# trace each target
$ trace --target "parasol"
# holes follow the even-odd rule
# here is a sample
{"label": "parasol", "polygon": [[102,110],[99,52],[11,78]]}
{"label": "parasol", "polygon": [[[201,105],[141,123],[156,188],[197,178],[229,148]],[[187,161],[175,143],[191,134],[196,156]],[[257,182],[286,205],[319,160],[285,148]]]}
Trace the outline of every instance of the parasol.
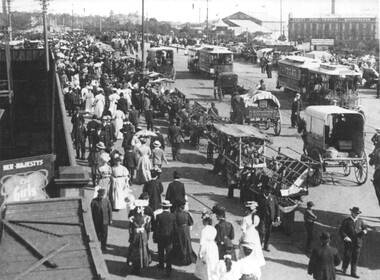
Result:
{"label": "parasol", "polygon": [[98,49],[103,51],[110,52],[114,52],[114,50],[110,45],[100,42],[96,42],[95,45]]}
{"label": "parasol", "polygon": [[146,137],[153,136],[157,136],[157,134],[151,131],[147,130],[140,130],[142,131],[138,131],[135,135],[138,137]]}

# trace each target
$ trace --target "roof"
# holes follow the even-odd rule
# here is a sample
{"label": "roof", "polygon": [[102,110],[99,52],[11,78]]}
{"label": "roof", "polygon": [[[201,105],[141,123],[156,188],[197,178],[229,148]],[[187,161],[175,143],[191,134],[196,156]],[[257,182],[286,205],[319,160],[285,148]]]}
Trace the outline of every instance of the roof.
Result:
{"label": "roof", "polygon": [[201,47],[200,51],[204,51],[206,52],[218,54],[223,53],[228,54],[232,54],[232,52],[228,50],[228,49],[224,47],[208,45],[205,45]]}
{"label": "roof", "polygon": [[242,28],[243,31],[247,31],[251,33],[260,33],[269,34],[273,32],[263,26],[261,26],[254,22],[250,20],[235,20],[229,19],[229,21],[233,23]]}
{"label": "roof", "polygon": [[222,72],[218,75],[221,77],[222,76],[238,76],[236,73],[232,72]]}
{"label": "roof", "polygon": [[338,106],[332,105],[323,105],[319,106],[310,106],[305,109],[305,115],[315,117],[327,121],[327,117],[330,115],[341,114],[355,114],[359,115],[363,117],[364,116],[360,113],[356,111],[346,109]]}
{"label": "roof", "polygon": [[215,128],[216,129],[221,132],[227,135],[235,137],[251,137],[264,140],[270,142],[271,140],[268,135],[263,132],[257,128],[249,125],[227,124],[213,124]]}
{"label": "roof", "polygon": [[309,57],[314,59],[318,59],[322,60],[323,57],[328,60],[329,59],[333,56],[329,53],[324,51],[312,51],[304,54],[305,57]]}
{"label": "roof", "polygon": [[[101,252],[91,217],[91,211],[83,199],[79,198],[60,198],[22,202],[15,202],[7,203],[2,215],[4,228],[0,244],[0,279],[14,279],[34,265],[43,257],[34,255],[30,248],[34,247],[44,257],[46,257],[55,251],[56,255],[48,260],[50,266],[47,262],[36,267],[22,279],[60,279],[67,278],[69,274],[71,279],[109,279],[108,271]],[[27,242],[33,246],[26,246]]]}
{"label": "roof", "polygon": [[148,52],[163,51],[173,51],[173,49],[169,47],[153,47],[149,49],[148,48]]}
{"label": "roof", "polygon": [[350,70],[349,66],[341,65],[331,65],[326,63],[322,63],[317,67],[313,68],[309,68],[310,73],[311,72],[328,75],[343,76],[358,76],[362,75],[358,72],[353,71],[355,70]]}
{"label": "roof", "polygon": [[280,109],[280,103],[276,96],[274,96],[271,92],[265,91],[261,91],[257,90],[259,91],[253,91],[241,96],[243,98],[246,107],[253,106],[255,105],[253,104],[260,100],[272,100]]}
{"label": "roof", "polygon": [[280,63],[289,65],[293,65],[302,68],[318,67],[320,65],[321,61],[312,58],[300,56],[287,56],[285,57],[278,62]]}

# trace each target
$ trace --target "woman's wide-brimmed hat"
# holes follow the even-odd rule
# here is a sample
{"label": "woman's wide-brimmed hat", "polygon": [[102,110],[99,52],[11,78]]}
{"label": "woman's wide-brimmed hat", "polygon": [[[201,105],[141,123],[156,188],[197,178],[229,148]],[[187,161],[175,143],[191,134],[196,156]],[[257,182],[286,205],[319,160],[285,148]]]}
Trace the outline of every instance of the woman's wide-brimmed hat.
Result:
{"label": "woman's wide-brimmed hat", "polygon": [[106,147],[103,142],[98,142],[100,143],[96,144],[96,147],[99,149],[106,149]]}
{"label": "woman's wide-brimmed hat", "polygon": [[109,154],[107,153],[103,153],[100,155],[100,159],[105,162],[109,162],[110,160],[111,159]]}
{"label": "woman's wide-brimmed hat", "polygon": [[164,200],[161,202],[161,206],[165,208],[166,207],[171,207],[172,205],[169,200]]}
{"label": "woman's wide-brimmed hat", "polygon": [[253,209],[257,208],[258,204],[256,201],[248,201],[245,203],[245,207],[252,209]]}

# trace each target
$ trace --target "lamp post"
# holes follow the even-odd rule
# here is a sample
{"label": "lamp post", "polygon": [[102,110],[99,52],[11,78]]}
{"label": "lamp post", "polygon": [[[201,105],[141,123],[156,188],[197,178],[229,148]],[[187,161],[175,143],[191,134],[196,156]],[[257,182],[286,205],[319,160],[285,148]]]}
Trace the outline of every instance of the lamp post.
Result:
{"label": "lamp post", "polygon": [[42,9],[43,17],[44,38],[45,44],[46,65],[46,70],[48,71],[50,70],[49,61],[49,50],[48,41],[48,37],[47,32],[48,34],[46,21],[47,7],[48,5],[47,0],[41,0]]}

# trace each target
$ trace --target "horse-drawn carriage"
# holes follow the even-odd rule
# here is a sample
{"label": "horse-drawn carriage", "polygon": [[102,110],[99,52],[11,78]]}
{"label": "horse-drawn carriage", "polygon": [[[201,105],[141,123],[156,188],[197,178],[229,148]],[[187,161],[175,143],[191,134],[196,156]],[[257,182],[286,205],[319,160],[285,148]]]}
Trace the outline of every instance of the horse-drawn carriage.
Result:
{"label": "horse-drawn carriage", "polygon": [[253,91],[255,92],[248,93],[242,96],[245,106],[245,112],[246,122],[251,124],[261,129],[267,130],[271,127],[273,127],[274,133],[276,136],[280,134],[281,130],[281,123],[280,102],[274,95],[269,92],[265,91]]}
{"label": "horse-drawn carriage", "polygon": [[146,67],[147,67],[149,71],[154,71],[163,74],[165,78],[169,78],[170,79],[175,80],[176,72],[174,66],[174,52],[172,48],[166,47],[154,47],[149,49],[148,48],[148,53]]}
{"label": "horse-drawn carriage", "polygon": [[318,166],[318,170],[321,174],[320,179],[315,182],[317,184],[321,183],[323,174],[327,167],[342,167],[345,176],[349,176],[352,166],[357,183],[360,185],[366,182],[368,175],[368,159],[365,151],[364,142],[365,135],[364,128],[365,117],[359,112],[345,109],[337,106],[329,105],[331,106],[310,106],[306,108],[306,145],[307,155],[303,157],[303,160],[312,162]]}

